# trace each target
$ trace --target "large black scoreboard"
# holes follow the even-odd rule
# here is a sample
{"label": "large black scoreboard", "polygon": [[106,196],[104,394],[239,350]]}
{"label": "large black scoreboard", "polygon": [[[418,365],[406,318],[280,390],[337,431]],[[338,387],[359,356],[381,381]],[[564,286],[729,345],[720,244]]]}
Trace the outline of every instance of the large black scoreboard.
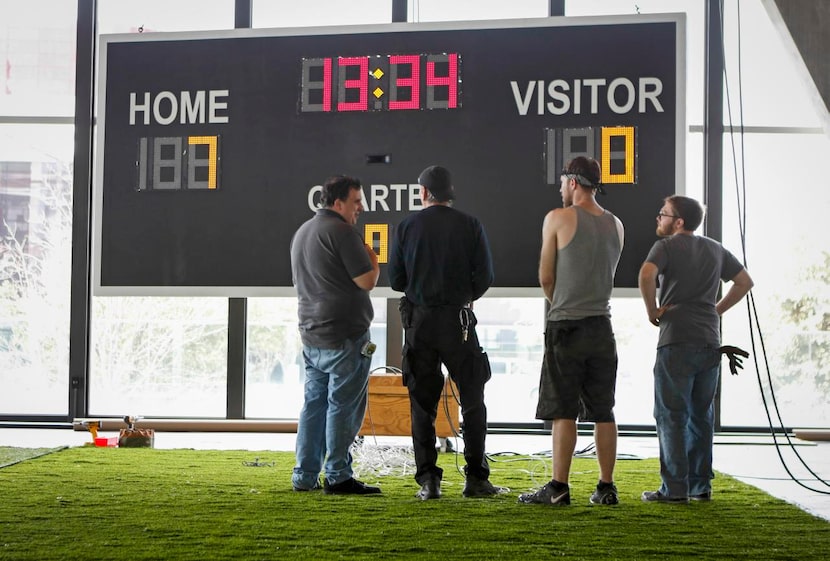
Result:
{"label": "large black scoreboard", "polygon": [[427,165],[440,164],[452,170],[457,196],[456,207],[480,218],[487,232],[495,261],[496,283],[492,295],[539,295],[537,272],[543,218],[548,210],[561,205],[558,177],[565,161],[580,154],[599,159],[607,192],[598,202],[622,218],[627,239],[615,282],[618,288],[636,288],[638,269],[654,239],[655,215],[664,197],[684,189],[684,16],[675,14],[605,18],[568,18],[179,33],[101,36],[98,128],[94,190],[94,287],[98,295],[155,295],[232,296],[283,295],[292,293],[289,246],[294,231],[315,212],[322,182],[331,174],[349,174],[362,180],[365,208],[357,228],[378,254],[381,268],[378,296],[388,292],[385,265],[395,226],[410,213],[421,209],[417,176]]}

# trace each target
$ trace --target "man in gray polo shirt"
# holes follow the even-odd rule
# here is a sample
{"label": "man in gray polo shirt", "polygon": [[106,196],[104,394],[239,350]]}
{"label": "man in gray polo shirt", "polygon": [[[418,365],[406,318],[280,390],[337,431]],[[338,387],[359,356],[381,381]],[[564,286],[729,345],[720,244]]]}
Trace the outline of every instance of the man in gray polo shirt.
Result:
{"label": "man in gray polo shirt", "polygon": [[304,405],[300,414],[296,444],[296,464],[293,470],[292,483],[295,491],[307,491],[319,488],[320,471],[324,471],[323,490],[325,494],[377,494],[381,490],[354,479],[350,449],[362,423],[366,407],[371,353],[366,350],[370,341],[369,328],[374,315],[369,293],[377,283],[379,272],[377,256],[364,242],[354,226],[362,209],[361,184],[356,178],[334,175],[323,184],[321,199],[322,208],[298,229],[291,242],[292,277],[298,296],[299,329],[303,345],[305,372]]}

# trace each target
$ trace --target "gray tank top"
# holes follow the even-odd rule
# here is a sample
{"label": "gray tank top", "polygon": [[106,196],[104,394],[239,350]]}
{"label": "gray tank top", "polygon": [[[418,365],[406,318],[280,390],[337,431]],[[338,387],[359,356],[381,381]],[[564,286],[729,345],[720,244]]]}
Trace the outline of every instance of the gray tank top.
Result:
{"label": "gray tank top", "polygon": [[555,284],[552,304],[548,314],[548,321],[570,320],[581,319],[592,316],[610,316],[610,299],[614,276],[622,250],[614,216],[606,210],[602,215],[596,216],[579,207],[575,207],[577,212],[577,225],[575,235],[568,245],[557,251]]}

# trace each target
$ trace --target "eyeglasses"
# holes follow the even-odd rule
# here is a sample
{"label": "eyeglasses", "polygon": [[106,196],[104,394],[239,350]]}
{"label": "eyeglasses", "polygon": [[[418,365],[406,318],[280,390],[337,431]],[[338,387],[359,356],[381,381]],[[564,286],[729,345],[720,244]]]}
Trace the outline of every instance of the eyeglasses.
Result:
{"label": "eyeglasses", "polygon": [[657,214],[658,218],[660,217],[668,217],[676,219],[680,218],[679,216],[667,214],[660,212]]}

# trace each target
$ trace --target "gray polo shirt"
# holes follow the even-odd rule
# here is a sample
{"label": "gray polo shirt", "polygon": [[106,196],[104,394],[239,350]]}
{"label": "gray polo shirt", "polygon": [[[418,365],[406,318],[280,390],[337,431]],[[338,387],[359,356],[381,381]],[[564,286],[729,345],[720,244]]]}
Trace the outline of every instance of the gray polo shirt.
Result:
{"label": "gray polo shirt", "polygon": [[293,281],[298,293],[298,304],[299,329],[303,345],[327,349],[341,348],[344,341],[362,335],[370,326],[373,316],[373,309],[368,292],[357,286],[352,279],[373,270],[362,239],[355,228],[350,225],[336,212],[328,209],[318,209],[314,217],[304,223],[293,236],[290,249]]}

